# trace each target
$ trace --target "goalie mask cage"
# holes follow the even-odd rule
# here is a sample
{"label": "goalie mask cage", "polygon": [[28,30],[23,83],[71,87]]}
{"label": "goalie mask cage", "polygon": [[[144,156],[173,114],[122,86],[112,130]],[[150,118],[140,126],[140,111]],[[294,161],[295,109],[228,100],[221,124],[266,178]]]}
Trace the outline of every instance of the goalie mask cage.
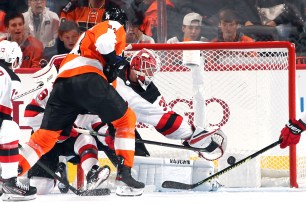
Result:
{"label": "goalie mask cage", "polygon": [[[159,89],[166,102],[173,110],[187,118],[190,123],[203,126],[220,126],[228,139],[226,152],[246,153],[247,156],[278,140],[281,130],[289,118],[296,118],[296,102],[295,59],[295,49],[294,44],[287,42],[261,42],[247,43],[241,42],[225,43],[189,43],[167,44],[132,44],[124,54],[129,60],[135,51],[145,48],[154,50],[160,58],[161,64],[161,69],[154,78],[154,82]],[[261,169],[269,177],[287,177],[292,188],[303,184],[306,177],[305,170],[305,140],[302,135],[299,145],[281,150],[278,146],[259,156]],[[185,159],[196,154],[189,151],[151,145],[146,145],[152,157],[177,157]],[[152,127],[142,124],[138,124],[138,129],[144,139],[180,144],[182,142],[166,139]]]}

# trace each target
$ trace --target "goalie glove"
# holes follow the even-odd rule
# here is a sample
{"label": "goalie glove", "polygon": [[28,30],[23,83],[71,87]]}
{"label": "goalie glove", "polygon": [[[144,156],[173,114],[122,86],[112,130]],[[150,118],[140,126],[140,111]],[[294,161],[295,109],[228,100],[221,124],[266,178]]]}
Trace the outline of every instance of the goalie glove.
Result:
{"label": "goalie glove", "polygon": [[291,121],[290,119],[284,128],[283,128],[281,132],[280,139],[282,139],[282,141],[280,145],[280,148],[286,148],[287,146],[294,145],[298,143],[300,139],[301,133],[306,130],[306,124],[304,124],[301,120],[297,120],[293,119]]}
{"label": "goalie glove", "polygon": [[[198,126],[189,140],[187,140],[189,146],[197,148],[202,148],[207,150],[205,151],[197,152],[199,153],[199,157],[201,157],[209,161],[212,161],[222,157],[225,151],[227,143],[227,136],[219,129],[221,128],[204,129],[199,127]],[[186,144],[186,140],[184,144],[185,146]]]}

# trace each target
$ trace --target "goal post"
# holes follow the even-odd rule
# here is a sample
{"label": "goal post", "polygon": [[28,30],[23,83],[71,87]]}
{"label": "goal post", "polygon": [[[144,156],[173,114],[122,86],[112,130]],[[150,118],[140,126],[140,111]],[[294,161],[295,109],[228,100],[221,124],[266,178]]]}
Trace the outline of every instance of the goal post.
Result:
{"label": "goal post", "polygon": [[[131,44],[125,54],[128,58],[136,51],[145,48],[154,50],[161,59],[161,70],[155,77],[155,83],[163,95],[168,105],[188,119],[190,123],[194,123],[197,98],[202,100],[204,96],[206,108],[198,109],[206,113],[200,113],[204,126],[219,125],[228,137],[228,147],[226,151],[238,153],[248,152],[247,154],[257,151],[263,147],[277,140],[283,127],[289,118],[297,118],[296,101],[295,48],[293,43],[283,41],[281,42],[272,42],[256,42],[188,43],[166,44]],[[305,159],[303,150],[294,146],[283,150],[277,147],[260,157],[261,168],[270,170],[272,167],[272,176],[275,175],[274,170],[288,173],[291,187],[297,187],[305,178]],[[170,142],[158,134],[153,128],[143,124],[137,124],[145,139],[157,140]],[[200,67],[203,71],[203,83],[194,84],[191,70],[193,66]],[[161,148],[155,148],[147,145],[152,156],[166,156],[170,149],[161,152]],[[300,147],[305,143],[302,135]],[[183,156],[180,149],[178,155]],[[203,95],[197,97],[194,93]],[[194,86],[198,86],[196,92]]]}

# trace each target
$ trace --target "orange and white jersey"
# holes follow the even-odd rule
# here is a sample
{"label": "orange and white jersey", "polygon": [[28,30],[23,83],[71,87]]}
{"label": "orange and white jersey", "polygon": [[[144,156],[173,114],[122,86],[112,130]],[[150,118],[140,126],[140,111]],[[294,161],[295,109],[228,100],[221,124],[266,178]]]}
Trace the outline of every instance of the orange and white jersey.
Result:
{"label": "orange and white jersey", "polygon": [[86,73],[94,72],[97,73],[106,79],[105,75],[103,73],[103,68],[106,64],[106,63],[102,55],[105,55],[115,51],[117,55],[121,55],[125,48],[126,44],[126,34],[123,26],[116,21],[108,20],[99,23],[90,29],[85,32],[79,37],[78,41],[75,46],[70,53],[66,57],[63,61],[59,70],[58,78],[66,78]]}

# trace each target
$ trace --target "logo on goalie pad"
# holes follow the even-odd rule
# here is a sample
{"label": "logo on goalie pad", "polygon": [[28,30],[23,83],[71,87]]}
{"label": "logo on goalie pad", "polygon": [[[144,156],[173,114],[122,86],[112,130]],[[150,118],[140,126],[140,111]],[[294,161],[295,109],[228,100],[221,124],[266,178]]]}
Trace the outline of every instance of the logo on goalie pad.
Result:
{"label": "logo on goalie pad", "polygon": [[191,164],[190,160],[185,160],[173,159],[169,159],[171,165],[172,164],[177,164],[186,165],[190,165]]}

